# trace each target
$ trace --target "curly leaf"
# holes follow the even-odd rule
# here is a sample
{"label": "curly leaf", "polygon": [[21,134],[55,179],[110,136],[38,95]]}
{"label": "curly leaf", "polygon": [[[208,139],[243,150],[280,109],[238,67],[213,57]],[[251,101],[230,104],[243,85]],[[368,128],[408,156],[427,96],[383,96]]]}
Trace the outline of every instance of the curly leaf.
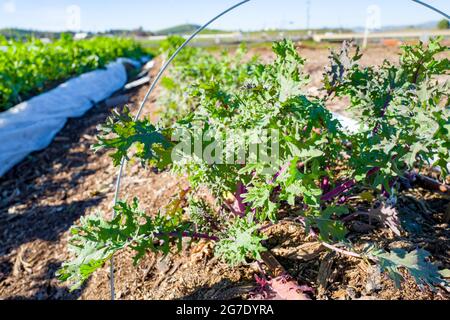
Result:
{"label": "curly leaf", "polygon": [[267,239],[258,233],[259,225],[256,225],[250,218],[236,218],[234,221],[230,222],[225,235],[224,238],[219,241],[216,246],[216,254],[221,257],[231,265],[235,266],[246,262],[246,257],[258,260],[261,259],[260,253],[266,251],[260,241]]}
{"label": "curly leaf", "polygon": [[103,134],[98,137],[99,142],[93,146],[93,150],[111,149],[116,151],[111,156],[115,166],[120,165],[122,158],[129,159],[128,152],[133,145],[137,145],[136,157],[144,161],[148,161],[158,157],[158,154],[154,152],[154,147],[161,146],[165,149],[172,145],[161,132],[153,125],[147,119],[143,120],[134,121],[128,109],[125,107],[124,114],[119,114],[116,110],[113,114],[113,116],[108,119],[107,123],[99,128]]}

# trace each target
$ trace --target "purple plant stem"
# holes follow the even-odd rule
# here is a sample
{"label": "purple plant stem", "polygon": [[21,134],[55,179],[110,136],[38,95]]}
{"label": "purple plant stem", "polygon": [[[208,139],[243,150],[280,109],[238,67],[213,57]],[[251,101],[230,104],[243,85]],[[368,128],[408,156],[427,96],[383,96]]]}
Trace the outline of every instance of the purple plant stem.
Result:
{"label": "purple plant stem", "polygon": [[386,198],[389,198],[390,194],[391,193],[387,190],[386,189],[383,185],[382,188],[381,195]]}
{"label": "purple plant stem", "polygon": [[[336,187],[336,188],[322,196],[321,200],[324,201],[330,201],[345,192],[353,188],[357,183],[355,179],[354,179],[347,181],[340,185]],[[369,177],[377,173],[381,170],[378,166],[374,168],[370,169],[366,175],[366,177]]]}
{"label": "purple plant stem", "polygon": [[336,187],[336,188],[322,196],[321,199],[323,201],[329,201],[335,198],[341,194],[347,191],[352,188],[356,185],[356,180],[352,179],[354,180],[350,180]]}
{"label": "purple plant stem", "polygon": [[344,196],[343,196],[338,200],[338,204],[339,204],[341,205],[346,203],[348,199],[348,197]]}
{"label": "purple plant stem", "polygon": [[269,183],[270,184],[274,184],[278,177],[280,176],[289,168],[290,164],[287,164],[285,165],[277,172]]}
{"label": "purple plant stem", "polygon": [[244,185],[240,182],[239,182],[237,186],[237,190],[235,194],[236,201],[238,212],[237,212],[240,217],[244,217],[245,215],[246,210],[247,206],[244,202],[244,200],[242,197],[242,195],[247,193],[247,190]]}
{"label": "purple plant stem", "polygon": [[214,241],[219,241],[219,237],[205,234],[197,233],[182,232],[182,237],[189,237],[195,239],[202,239]]}
{"label": "purple plant stem", "polygon": [[373,168],[368,171],[366,176],[369,177],[379,172],[382,169],[379,167],[375,167]]}
{"label": "purple plant stem", "polygon": [[181,234],[181,237],[185,238],[202,239],[214,241],[219,241],[219,239],[218,237],[205,234],[198,233],[184,232],[181,233],[177,232],[173,232],[168,234],[160,233],[156,233],[155,236],[158,237],[162,237],[166,236],[173,237],[179,237]]}
{"label": "purple plant stem", "polygon": [[330,189],[330,181],[328,176],[327,176],[323,177],[323,178],[321,182],[320,187],[323,192],[328,192]]}

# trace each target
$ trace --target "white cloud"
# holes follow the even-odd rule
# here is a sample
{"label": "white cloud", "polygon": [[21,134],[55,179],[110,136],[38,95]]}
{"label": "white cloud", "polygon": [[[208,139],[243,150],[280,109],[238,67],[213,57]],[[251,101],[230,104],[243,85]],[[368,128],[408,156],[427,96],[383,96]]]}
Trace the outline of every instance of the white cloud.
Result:
{"label": "white cloud", "polygon": [[3,2],[3,10],[5,13],[12,14],[16,12],[16,6],[15,1],[11,0],[10,0]]}

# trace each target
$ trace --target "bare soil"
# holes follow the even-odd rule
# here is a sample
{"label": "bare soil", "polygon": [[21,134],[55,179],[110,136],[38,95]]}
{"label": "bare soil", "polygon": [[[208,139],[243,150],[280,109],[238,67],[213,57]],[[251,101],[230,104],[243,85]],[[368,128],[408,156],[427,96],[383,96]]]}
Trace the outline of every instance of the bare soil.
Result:
{"label": "bare soil", "polygon": [[[109,266],[96,273],[81,290],[71,292],[55,278],[55,272],[68,257],[67,244],[70,227],[82,217],[100,211],[107,215],[111,213],[115,181],[117,170],[106,153],[94,153],[90,148],[95,140],[96,126],[104,121],[111,111],[104,102],[91,109],[83,118],[70,120],[47,150],[32,154],[0,180],[0,299],[110,299]],[[183,251],[164,257],[151,253],[135,268],[132,263],[132,252],[121,252],[115,259],[117,299],[245,299],[255,286],[254,275],[260,272],[255,264],[232,268],[213,257],[213,242],[202,241],[184,246]],[[449,299],[448,289],[439,287],[433,292],[426,288],[421,290],[408,275],[402,289],[396,288],[391,280],[384,275],[380,275],[366,262],[324,250],[317,250],[317,244],[305,235],[303,227],[289,219],[265,231],[270,236],[266,244],[285,269],[302,285],[308,285],[314,289],[313,299]],[[410,249],[421,247],[432,253],[432,261],[442,268],[450,268],[448,216],[450,196],[413,188],[401,195],[402,212],[421,228],[420,234],[411,234],[404,237],[395,237],[390,230],[356,220],[349,224],[352,239],[358,246],[367,241],[376,241],[385,248],[400,247]],[[156,173],[150,168],[142,168],[138,163],[130,163],[126,169],[121,195],[124,200],[136,196],[140,198],[142,207],[151,213],[167,203],[185,183],[184,179],[165,173]],[[311,91],[317,86],[328,55],[327,50],[302,48],[301,54],[310,61],[306,67],[312,78]],[[367,50],[363,63],[378,64],[385,58],[395,62],[398,49],[378,47]],[[144,86],[131,93],[129,103],[131,110],[136,110],[148,87]],[[146,106],[146,114],[151,116],[156,107],[155,102],[156,92]],[[255,49],[252,53],[259,53],[264,60],[274,58],[268,49]],[[342,105],[334,105],[329,108],[342,112]]]}

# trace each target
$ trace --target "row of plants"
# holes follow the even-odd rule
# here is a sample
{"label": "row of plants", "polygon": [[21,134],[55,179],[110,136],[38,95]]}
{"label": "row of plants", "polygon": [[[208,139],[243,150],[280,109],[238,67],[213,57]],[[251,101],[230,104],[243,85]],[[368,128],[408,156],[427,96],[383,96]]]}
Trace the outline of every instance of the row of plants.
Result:
{"label": "row of plants", "polygon": [[17,104],[54,86],[72,77],[86,72],[105,67],[110,62],[120,57],[139,58],[146,54],[144,49],[134,40],[122,38],[106,38],[100,37],[76,41],[69,35],[63,35],[60,39],[47,43],[35,38],[31,38],[26,41],[7,40],[0,36],[0,111],[6,110]]}
{"label": "row of plants", "polygon": [[[264,228],[278,222],[284,211],[305,225],[305,231],[331,248],[341,247],[355,256],[368,259],[385,271],[399,284],[402,278],[399,268],[406,268],[419,284],[437,285],[448,271],[438,270],[428,259],[429,253],[422,249],[409,252],[399,249],[387,251],[370,242],[364,250],[356,252],[347,236],[348,232],[344,222],[357,210],[349,202],[352,196],[364,194],[371,201],[380,203],[372,211],[381,222],[399,236],[404,232],[398,217],[396,197],[400,188],[420,170],[439,166],[442,182],[448,177],[447,165],[450,161],[450,110],[448,106],[448,83],[439,79],[449,73],[449,60],[435,57],[448,49],[435,38],[430,43],[404,46],[398,64],[386,61],[380,66],[362,67],[359,62],[362,55],[345,42],[341,50],[330,55],[330,63],[323,76],[323,88],[317,96],[307,94],[309,75],[304,72],[304,61],[291,41],[275,42],[272,47],[277,58],[271,63],[261,63],[257,58],[247,59],[244,47],[232,55],[225,52],[217,56],[196,48],[188,48],[178,57],[169,74],[162,82],[160,122],[154,124],[148,119],[134,121],[129,111],[117,112],[102,126],[96,150],[111,150],[114,164],[119,165],[122,158],[140,160],[143,165],[171,171],[188,179],[190,187],[175,194],[167,206],[156,213],[140,210],[138,198],[129,203],[122,201],[115,206],[116,217],[111,220],[103,219],[104,213],[83,218],[80,224],[73,228],[70,248],[76,258],[65,263],[59,272],[60,278],[77,288],[118,252],[126,248],[136,251],[135,262],[139,262],[148,251],[168,253],[182,244],[182,238],[207,239],[215,242],[215,253],[233,266],[260,259],[264,250]],[[325,106],[333,100],[348,97],[348,110],[361,124],[357,130],[346,130]],[[171,55],[183,39],[171,38],[163,46],[164,55]],[[257,144],[258,152],[249,152]]]}

